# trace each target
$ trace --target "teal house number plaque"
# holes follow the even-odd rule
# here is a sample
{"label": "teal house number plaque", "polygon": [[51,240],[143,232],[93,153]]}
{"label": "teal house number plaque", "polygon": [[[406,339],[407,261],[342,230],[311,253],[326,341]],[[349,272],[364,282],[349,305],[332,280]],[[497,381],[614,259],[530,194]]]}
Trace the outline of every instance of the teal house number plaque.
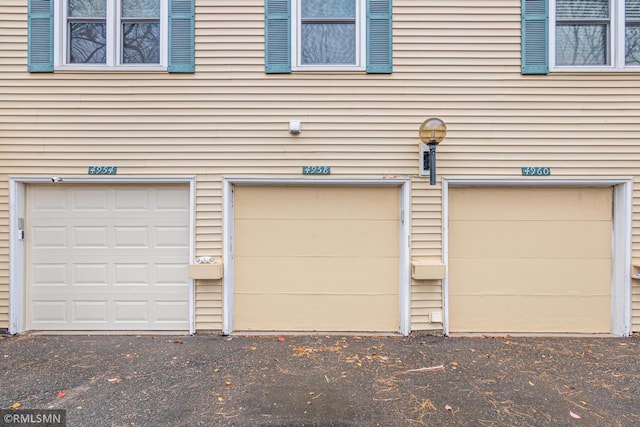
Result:
{"label": "teal house number plaque", "polygon": [[88,174],[91,175],[113,175],[117,174],[117,167],[113,166],[89,166],[88,169]]}
{"label": "teal house number plaque", "polygon": [[521,169],[523,177],[524,176],[547,176],[551,175],[551,169],[548,167],[522,167]]}
{"label": "teal house number plaque", "polygon": [[305,175],[327,175],[331,174],[331,168],[328,166],[303,166],[302,169],[302,174]]}

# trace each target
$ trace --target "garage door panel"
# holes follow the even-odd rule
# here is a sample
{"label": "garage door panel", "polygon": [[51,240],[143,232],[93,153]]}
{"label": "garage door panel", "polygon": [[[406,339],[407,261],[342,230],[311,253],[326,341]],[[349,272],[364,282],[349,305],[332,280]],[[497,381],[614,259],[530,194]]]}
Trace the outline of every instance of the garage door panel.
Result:
{"label": "garage door panel", "polygon": [[154,207],[154,211],[160,211],[164,213],[173,212],[178,215],[182,215],[189,212],[190,198],[189,192],[175,187],[157,188],[152,194],[155,202]]}
{"label": "garage door panel", "polygon": [[[345,188],[335,187],[328,191],[326,186],[313,189],[307,186],[295,187],[287,187],[286,191],[282,191],[282,187],[266,187],[239,187],[236,191],[242,192],[242,198],[236,198],[234,206],[234,215],[236,219],[275,219],[279,220],[320,219],[358,220],[393,219],[399,219],[398,198],[397,188]],[[357,206],[352,203],[355,197],[359,202]],[[256,204],[260,206],[259,210],[255,209]],[[287,206],[286,210],[282,210],[282,206]],[[296,200],[295,205],[290,202]]]}
{"label": "garage door panel", "polygon": [[[449,204],[459,208],[449,212],[449,220],[491,220],[528,220],[541,221],[608,220],[611,216],[611,208],[612,192],[611,188],[500,188],[498,192],[493,188],[475,188],[456,188],[449,194]],[[509,200],[507,209],[505,209],[505,199]],[[539,205],[541,196],[544,200],[543,205]]]}
{"label": "garage door panel", "polygon": [[149,318],[150,305],[148,301],[121,301],[117,300],[113,302],[114,306],[114,323],[126,323],[130,322],[141,323],[147,323]]}
{"label": "garage door panel", "polygon": [[152,282],[156,288],[161,287],[174,286],[178,286],[186,289],[188,286],[184,279],[189,273],[188,260],[178,263],[176,259],[171,260],[161,261],[151,265],[154,267],[155,276]]}
{"label": "garage door panel", "polygon": [[124,248],[140,248],[142,249],[151,247],[152,245],[149,227],[145,226],[116,226],[113,227],[113,245],[115,249]]}
{"label": "garage door panel", "polygon": [[114,275],[113,282],[114,286],[148,286],[152,279],[149,264],[145,263],[123,263],[115,262],[113,265],[113,271]]}
{"label": "garage door panel", "polygon": [[53,263],[41,264],[32,266],[32,273],[33,281],[37,286],[58,285],[66,284],[68,281],[68,275],[67,264],[63,262],[59,263],[51,262]]}
{"label": "garage door panel", "polygon": [[72,302],[72,317],[71,321],[75,323],[102,323],[106,324],[108,321],[108,301],[80,301],[76,300]]}
{"label": "garage door panel", "polygon": [[399,326],[398,310],[399,214],[399,188],[286,187],[236,187],[234,193],[234,329],[241,330],[397,331]]}
{"label": "garage door panel", "polygon": [[[61,301],[33,301],[31,309],[34,314],[31,323],[38,329],[49,329],[56,326],[60,329],[92,330],[112,329],[112,325],[118,325],[120,330],[150,330],[149,323],[151,318],[161,329],[174,329],[176,323],[182,322],[184,318],[184,311],[188,309],[188,301],[170,301],[115,300],[91,300],[75,300],[71,302]],[[69,323],[73,323],[73,328],[65,327]]]}
{"label": "garage door panel", "polygon": [[[242,293],[249,290],[254,291],[261,288],[268,292],[284,293],[288,292],[315,293],[357,293],[365,295],[388,293],[390,289],[389,283],[397,282],[398,276],[398,258],[357,258],[335,257],[317,258],[301,257],[292,262],[291,258],[277,257],[244,257],[236,260],[236,293]],[[357,278],[353,279],[353,271],[358,271]]]}
{"label": "garage door panel", "polygon": [[30,240],[33,248],[40,248],[48,250],[56,248],[61,249],[67,249],[69,245],[68,242],[67,227],[63,226],[52,226],[35,226],[30,229]]}
{"label": "garage door panel", "polygon": [[35,324],[39,324],[45,326],[51,324],[63,324],[67,322],[68,305],[66,301],[53,301],[47,300],[41,301],[35,300],[30,303],[30,307],[32,315],[32,322]]}
{"label": "garage door panel", "polygon": [[68,211],[68,202],[70,200],[67,187],[53,187],[49,186],[45,191],[37,190],[37,197],[32,198],[30,201],[30,207],[32,214],[44,213],[47,214],[53,212],[64,212]]}
{"label": "garage door panel", "polygon": [[150,205],[149,200],[150,193],[144,189],[123,189],[114,195],[114,209],[116,212],[127,211],[146,211]]}
{"label": "garage door panel", "polygon": [[152,239],[151,241],[155,243],[155,247],[164,250],[171,248],[187,249],[189,244],[189,227],[184,225],[182,226],[157,226],[152,229]]}
{"label": "garage door panel", "polygon": [[109,267],[107,263],[95,264],[83,264],[75,263],[71,265],[72,271],[72,278],[71,283],[76,286],[82,285],[86,286],[107,285],[109,280]]}
{"label": "garage door panel", "polygon": [[454,332],[514,333],[610,332],[612,232],[612,188],[452,188],[450,194],[448,291],[449,331]]}
{"label": "garage door panel", "polygon": [[[450,238],[455,241],[461,238],[465,240],[465,244],[451,246],[450,257],[469,257],[480,255],[487,257],[533,257],[590,258],[605,258],[611,256],[611,242],[612,230],[610,221],[583,221],[577,222],[559,221],[451,221],[449,225],[450,229]],[[550,243],[558,239],[562,239],[562,245]],[[600,243],[596,245],[592,244],[594,240]]]}
{"label": "garage door panel", "polygon": [[[29,329],[59,330],[187,330],[189,326],[189,280],[188,276],[189,226],[188,205],[180,206],[184,201],[188,201],[188,188],[184,185],[97,185],[91,184],[75,186],[66,184],[56,187],[35,185],[28,187],[27,241],[29,248],[28,290],[27,288]],[[50,195],[52,187],[57,198],[63,199],[65,203],[57,203]],[[162,205],[167,209],[159,214],[158,207]]]}
{"label": "garage door panel", "polygon": [[75,248],[101,248],[108,249],[108,227],[84,226],[75,226],[70,228],[71,234],[71,245]]}
{"label": "garage door panel", "polygon": [[[241,294],[236,296],[236,303],[245,310],[241,316],[236,316],[235,322],[236,328],[240,330],[273,331],[390,331],[389,325],[398,324],[397,295],[388,295],[372,296],[367,298],[367,303],[363,305],[361,296],[341,295],[319,295],[307,296],[295,294],[276,294],[262,295]],[[279,316],[278,313],[287,313],[286,317]],[[265,315],[270,319],[268,323],[265,322]],[[323,319],[320,324],[317,319]]]}
{"label": "garage door panel", "polygon": [[155,313],[155,318],[157,323],[162,325],[165,324],[169,324],[182,321],[184,317],[184,312],[189,309],[189,302],[186,300],[179,301],[172,299],[163,300],[159,299],[151,303],[151,308]]}
{"label": "garage door panel", "polygon": [[[511,332],[538,333],[608,333],[610,329],[610,296],[593,297],[561,296],[492,296],[488,297],[476,296],[456,297],[456,304],[450,307],[450,328],[457,332],[488,332],[507,333]],[[468,315],[474,313],[473,317]]]}
{"label": "garage door panel", "polygon": [[[184,225],[171,225],[172,221],[168,221],[166,226],[154,226],[146,224],[135,225],[132,220],[126,225],[118,225],[114,220],[110,226],[94,226],[95,220],[84,219],[73,226],[56,225],[46,226],[35,226],[30,229],[29,237],[32,249],[50,249],[87,248],[101,248],[111,250],[115,248],[155,248],[164,250],[174,248],[181,249],[187,249],[189,244],[189,227]],[[67,222],[74,219],[68,218],[59,222]],[[49,219],[48,223],[57,222]],[[84,221],[87,225],[80,225]]]}
{"label": "garage door panel", "polygon": [[31,300],[43,302],[60,300],[61,296],[65,297],[66,293],[72,293],[74,298],[69,301],[116,301],[120,300],[135,301],[150,301],[169,300],[179,302],[182,304],[188,302],[188,297],[181,295],[176,296],[189,288],[184,285],[162,286],[147,285],[143,286],[114,286],[110,284],[81,284],[58,286],[46,286],[34,290],[35,296]]}
{"label": "garage door panel", "polygon": [[610,289],[611,263],[610,259],[525,259],[521,258],[501,259],[458,258],[450,260],[449,278],[455,285],[451,295],[516,295],[520,294],[547,295],[557,294],[566,295],[609,295]]}
{"label": "garage door panel", "polygon": [[375,243],[381,240],[394,239],[398,233],[398,226],[396,222],[390,221],[371,220],[366,221],[316,220],[268,220],[264,221],[246,220],[236,220],[235,231],[236,236],[235,249],[237,256],[261,256],[265,254],[272,256],[349,256],[355,253],[364,257],[388,257],[397,255],[397,245],[384,246]]}

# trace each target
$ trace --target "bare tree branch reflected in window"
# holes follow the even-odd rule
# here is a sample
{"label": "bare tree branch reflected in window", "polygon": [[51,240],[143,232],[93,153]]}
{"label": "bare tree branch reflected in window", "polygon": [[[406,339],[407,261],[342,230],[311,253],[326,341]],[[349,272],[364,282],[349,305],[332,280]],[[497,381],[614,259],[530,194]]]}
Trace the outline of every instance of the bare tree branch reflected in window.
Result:
{"label": "bare tree branch reflected in window", "polygon": [[640,66],[640,0],[556,0],[555,19],[555,64],[561,66],[612,66],[619,68],[626,66]]}
{"label": "bare tree branch reflected in window", "polygon": [[628,65],[640,65],[640,0],[626,0],[625,5],[625,17],[626,21],[625,34],[625,63]]}
{"label": "bare tree branch reflected in window", "polygon": [[142,63],[159,63],[160,59],[160,32],[158,23],[132,23],[123,25],[123,63],[129,64]]}
{"label": "bare tree branch reflected in window", "polygon": [[[68,0],[67,6],[68,62],[74,64],[107,64],[107,44],[120,40],[120,46],[115,46],[115,52],[121,64],[160,64],[161,37],[160,14],[160,0],[122,0],[118,2],[114,0]],[[107,17],[115,16],[116,22],[107,21]],[[121,32],[119,36],[115,33],[114,28],[119,28]],[[107,15],[107,9],[113,12]],[[114,62],[112,58],[109,62]]]}
{"label": "bare tree branch reflected in window", "polygon": [[606,65],[610,61],[608,47],[610,21],[610,9],[609,0],[556,0],[556,65]]}
{"label": "bare tree branch reflected in window", "polygon": [[603,65],[607,63],[607,27],[604,25],[563,25],[556,28],[556,64],[561,65]]}
{"label": "bare tree branch reflected in window", "polygon": [[83,63],[102,64],[106,63],[106,37],[104,24],[84,23],[72,23],[70,26],[70,63]]}
{"label": "bare tree branch reflected in window", "polygon": [[106,18],[106,0],[69,0],[68,7],[68,16],[71,17],[98,18]]}
{"label": "bare tree branch reflected in window", "polygon": [[305,65],[326,64],[356,64],[356,5],[355,0],[302,0],[301,5],[301,63]]}

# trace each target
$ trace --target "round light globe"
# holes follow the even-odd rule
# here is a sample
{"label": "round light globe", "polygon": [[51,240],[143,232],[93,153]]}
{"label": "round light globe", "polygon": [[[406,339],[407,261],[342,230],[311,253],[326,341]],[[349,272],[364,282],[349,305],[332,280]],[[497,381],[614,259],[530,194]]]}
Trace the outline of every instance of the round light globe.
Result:
{"label": "round light globe", "polygon": [[441,119],[437,118],[429,118],[423,122],[420,126],[419,131],[420,140],[424,143],[429,144],[439,144],[445,139],[447,128],[445,124]]}

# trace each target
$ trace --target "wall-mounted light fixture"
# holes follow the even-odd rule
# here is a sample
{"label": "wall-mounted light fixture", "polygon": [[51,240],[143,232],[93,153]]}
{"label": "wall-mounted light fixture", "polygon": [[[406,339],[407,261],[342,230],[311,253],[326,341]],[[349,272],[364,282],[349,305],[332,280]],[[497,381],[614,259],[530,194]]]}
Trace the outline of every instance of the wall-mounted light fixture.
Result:
{"label": "wall-mounted light fixture", "polygon": [[424,150],[422,161],[422,167],[424,171],[428,170],[430,178],[430,185],[436,185],[436,146],[445,139],[447,128],[444,122],[438,118],[429,118],[420,125],[419,132],[419,136],[422,143],[428,145],[428,150]]}

